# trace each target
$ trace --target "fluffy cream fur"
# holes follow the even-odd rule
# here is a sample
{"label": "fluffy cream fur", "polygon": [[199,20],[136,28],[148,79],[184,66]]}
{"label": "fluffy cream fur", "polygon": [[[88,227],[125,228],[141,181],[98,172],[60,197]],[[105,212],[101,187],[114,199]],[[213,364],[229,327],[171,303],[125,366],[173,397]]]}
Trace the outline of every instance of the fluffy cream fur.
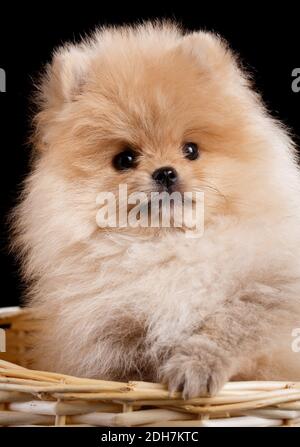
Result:
{"label": "fluffy cream fur", "polygon": [[[172,24],[146,24],[142,26],[100,30],[80,45],[69,45],[57,50],[40,86],[34,138],[36,154],[32,173],[26,182],[22,199],[14,214],[15,247],[21,254],[25,277],[29,284],[27,305],[34,309],[42,324],[33,341],[32,358],[34,367],[97,378],[160,380],[168,383],[171,390],[183,389],[185,397],[216,392],[230,378],[265,379],[300,379],[300,355],[292,351],[292,329],[300,326],[300,291],[299,172],[295,161],[293,143],[281,125],[269,116],[232,53],[219,37],[205,32],[186,34]],[[155,234],[148,229],[102,230],[96,226],[96,196],[101,191],[117,191],[119,183],[128,183],[129,192],[154,190],[151,175],[155,168],[169,164],[179,171],[182,191],[205,191],[205,233],[201,239],[188,239],[177,229],[161,230]],[[117,172],[110,163],[114,155],[128,145],[140,151],[140,162],[136,169],[126,172]],[[201,157],[194,161],[184,160],[181,150],[183,141],[194,141],[201,147]]]}

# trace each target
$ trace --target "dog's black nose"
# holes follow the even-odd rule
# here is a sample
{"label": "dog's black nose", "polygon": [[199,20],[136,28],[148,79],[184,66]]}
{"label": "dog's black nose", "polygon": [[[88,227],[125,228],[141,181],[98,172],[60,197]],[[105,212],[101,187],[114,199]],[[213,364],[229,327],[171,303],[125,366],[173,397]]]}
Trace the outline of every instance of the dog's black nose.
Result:
{"label": "dog's black nose", "polygon": [[177,173],[175,169],[171,167],[163,167],[158,169],[157,169],[153,172],[152,177],[155,181],[158,184],[167,188],[169,188],[177,182],[178,177]]}

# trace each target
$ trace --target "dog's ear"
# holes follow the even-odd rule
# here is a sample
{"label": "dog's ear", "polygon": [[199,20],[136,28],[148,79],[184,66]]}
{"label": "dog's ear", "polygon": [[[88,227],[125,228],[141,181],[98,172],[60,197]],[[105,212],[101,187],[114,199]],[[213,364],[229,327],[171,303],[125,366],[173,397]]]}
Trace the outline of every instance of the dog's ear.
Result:
{"label": "dog's ear", "polygon": [[54,53],[52,61],[47,67],[46,71],[39,89],[40,93],[40,98],[45,108],[58,107],[73,100],[80,91],[85,81],[86,73],[88,69],[90,53],[84,46],[68,45],[59,49]]}
{"label": "dog's ear", "polygon": [[180,44],[180,49],[191,56],[199,65],[204,70],[209,70],[211,74],[216,73],[214,74],[222,73],[222,75],[240,75],[240,71],[238,65],[237,58],[226,41],[218,35],[211,32],[202,31],[190,33],[184,36]]}
{"label": "dog's ear", "polygon": [[90,66],[91,48],[84,44],[79,45],[67,45],[55,51],[51,62],[47,66],[37,90],[36,101],[38,109],[33,121],[33,131],[31,137],[31,141],[37,149],[44,150],[48,147],[49,133],[53,127],[52,124],[56,119],[59,113],[63,113],[64,107],[66,107],[80,95],[87,78],[87,73]]}

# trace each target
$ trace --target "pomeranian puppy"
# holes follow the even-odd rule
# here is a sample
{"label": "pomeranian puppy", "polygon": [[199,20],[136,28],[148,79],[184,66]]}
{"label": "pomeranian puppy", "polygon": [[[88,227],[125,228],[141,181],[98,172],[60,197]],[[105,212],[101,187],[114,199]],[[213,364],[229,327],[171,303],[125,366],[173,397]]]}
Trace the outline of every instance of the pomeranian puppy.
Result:
{"label": "pomeranian puppy", "polygon": [[[284,127],[269,115],[233,53],[221,38],[208,32],[185,33],[173,23],[147,23],[139,26],[100,29],[90,38],[77,45],[66,45],[55,52],[39,87],[33,139],[35,149],[32,172],[26,181],[22,198],[14,213],[14,245],[21,258],[24,276],[29,285],[27,303],[40,320],[39,330],[35,333],[30,354],[33,367],[80,376],[117,380],[146,380],[166,383],[171,391],[182,391],[184,398],[215,393],[230,379],[300,380],[300,353],[292,351],[293,330],[300,326],[300,178],[293,143]],[[96,197],[102,191],[117,193],[120,184],[126,184],[129,192],[176,191],[204,191],[205,228],[201,238],[187,238],[182,228],[100,228],[96,220],[98,208]]]}

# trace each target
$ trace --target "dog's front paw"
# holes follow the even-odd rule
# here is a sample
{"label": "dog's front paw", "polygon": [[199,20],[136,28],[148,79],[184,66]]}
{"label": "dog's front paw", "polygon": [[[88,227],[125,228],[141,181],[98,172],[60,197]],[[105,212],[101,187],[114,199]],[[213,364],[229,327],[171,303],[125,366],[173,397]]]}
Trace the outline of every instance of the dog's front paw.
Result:
{"label": "dog's front paw", "polygon": [[194,397],[215,395],[230,377],[230,372],[229,363],[224,357],[223,353],[217,352],[215,345],[211,343],[203,342],[201,347],[197,342],[194,346],[191,342],[178,348],[174,353],[161,367],[159,373],[160,380],[168,385],[170,392],[181,391],[184,399],[189,399]]}

